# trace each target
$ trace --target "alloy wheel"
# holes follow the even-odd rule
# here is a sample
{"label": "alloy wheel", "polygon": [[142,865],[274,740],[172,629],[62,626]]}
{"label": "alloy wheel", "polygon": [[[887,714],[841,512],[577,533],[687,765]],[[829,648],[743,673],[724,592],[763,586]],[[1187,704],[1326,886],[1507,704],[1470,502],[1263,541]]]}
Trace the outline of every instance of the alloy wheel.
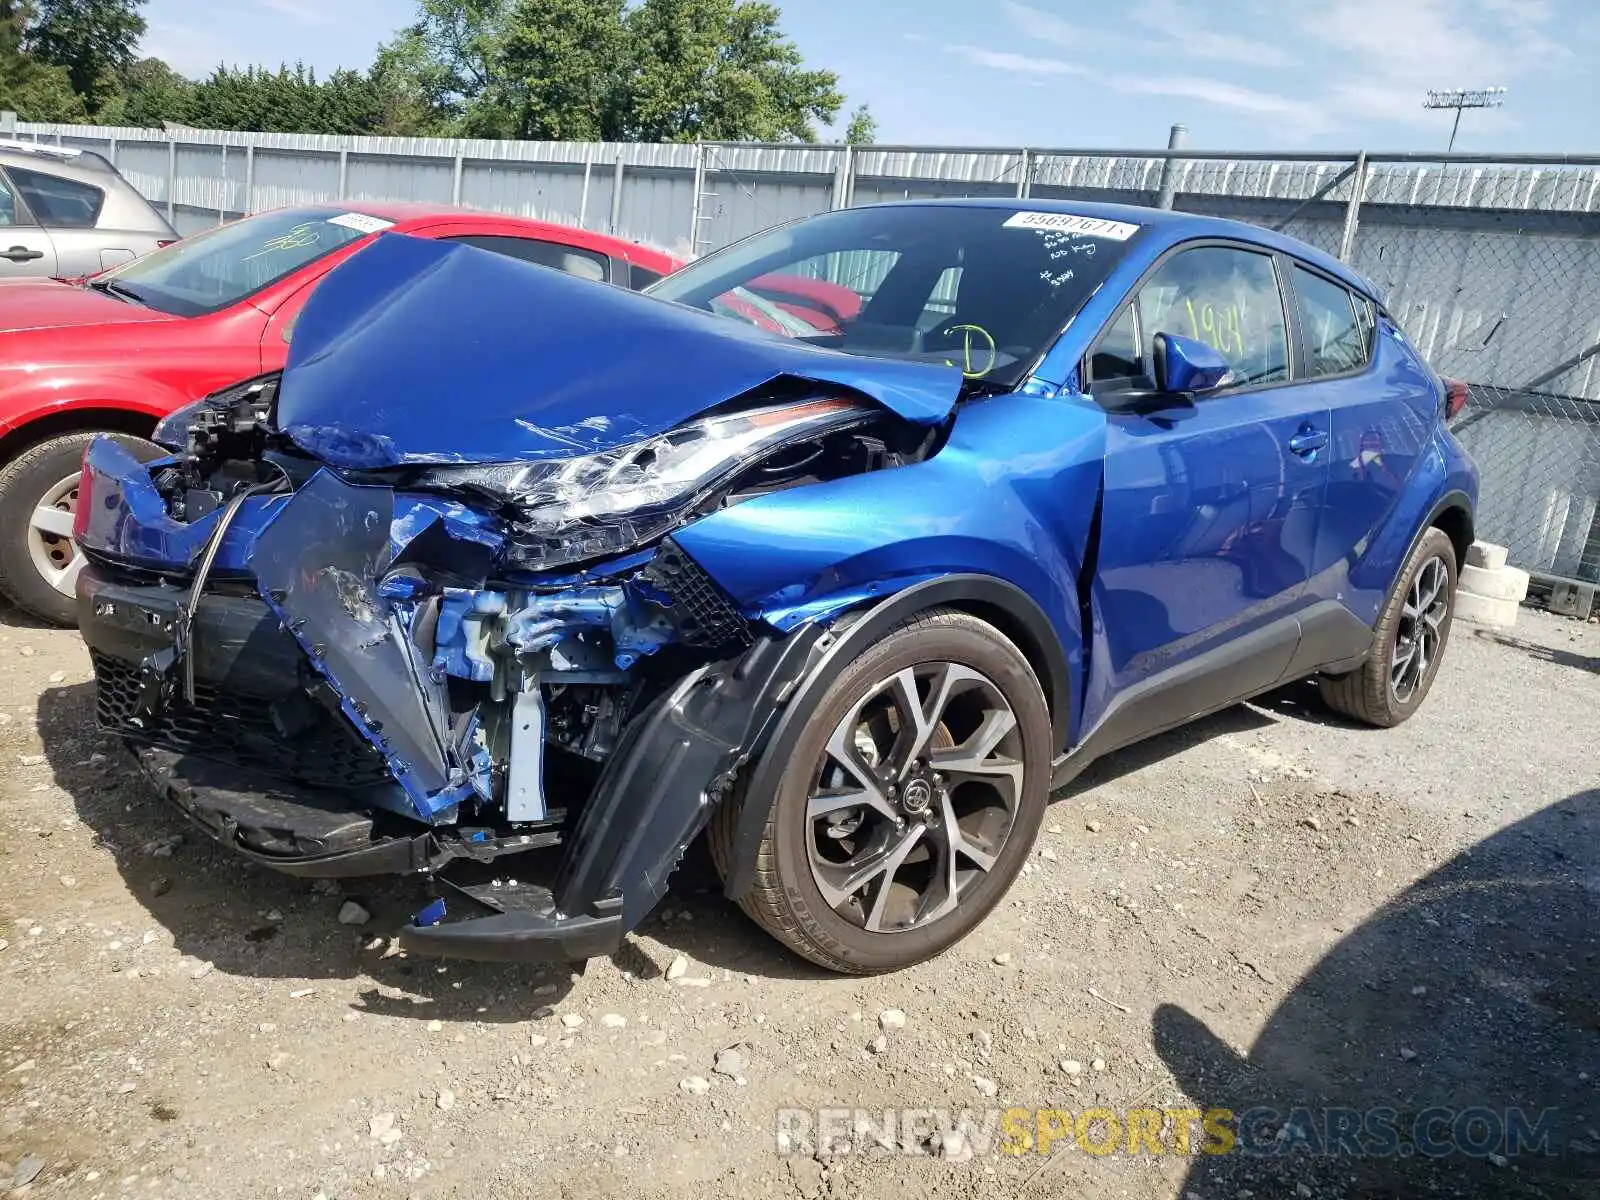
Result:
{"label": "alloy wheel", "polygon": [[1447,566],[1440,557],[1432,557],[1424,563],[1413,578],[1397,626],[1395,651],[1390,665],[1390,686],[1396,701],[1401,704],[1408,703],[1436,666],[1449,604]]}
{"label": "alloy wheel", "polygon": [[74,595],[76,579],[83,566],[83,559],[72,539],[74,516],[78,500],[79,474],[72,474],[45,491],[29,516],[28,542],[31,559],[40,576],[59,593],[69,596]]}
{"label": "alloy wheel", "polygon": [[995,865],[1016,821],[1024,784],[1022,736],[1016,715],[996,684],[984,674],[955,662],[930,662],[903,669],[873,685],[836,726],[812,775],[807,808],[807,849],[813,880],[826,903],[839,915],[872,933],[895,933],[927,925],[953,912]]}

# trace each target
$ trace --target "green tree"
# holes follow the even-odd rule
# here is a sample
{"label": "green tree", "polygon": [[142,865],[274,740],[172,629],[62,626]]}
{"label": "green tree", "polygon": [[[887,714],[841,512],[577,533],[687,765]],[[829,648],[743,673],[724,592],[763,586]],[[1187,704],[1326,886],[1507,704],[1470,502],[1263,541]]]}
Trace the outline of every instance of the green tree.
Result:
{"label": "green tree", "polygon": [[43,0],[26,35],[26,48],[41,62],[66,69],[73,90],[79,94],[90,111],[94,111],[117,90],[119,77],[133,66],[136,48],[147,26],[139,10],[147,0]]}
{"label": "green tree", "polygon": [[806,69],[800,51],[782,33],[776,6],[751,0],[420,0],[416,22],[381,49],[377,67],[390,97],[405,97],[410,119],[439,130],[474,136],[544,139],[657,140],[816,140],[816,123],[832,122],[843,103],[833,72]]}
{"label": "green tree", "polygon": [[194,83],[157,58],[145,58],[136,62],[120,77],[118,90],[104,101],[94,118],[104,124],[158,127],[165,121],[199,125],[194,112]]}
{"label": "green tree", "polygon": [[861,105],[852,112],[846,129],[845,142],[850,145],[872,145],[876,140],[878,132],[877,122],[866,105]]}
{"label": "green tree", "polygon": [[0,0],[0,107],[16,112],[22,120],[54,122],[80,122],[87,119],[87,111],[82,98],[74,90],[67,72],[62,68],[42,63],[24,50],[26,31],[37,12],[28,0]]}
{"label": "green tree", "polygon": [[625,123],[629,139],[647,141],[729,140],[816,141],[815,122],[831,122],[843,104],[835,73],[804,69],[802,54],[779,29],[780,9],[758,0],[644,0],[626,14],[626,27],[631,39],[629,70],[624,81]]}

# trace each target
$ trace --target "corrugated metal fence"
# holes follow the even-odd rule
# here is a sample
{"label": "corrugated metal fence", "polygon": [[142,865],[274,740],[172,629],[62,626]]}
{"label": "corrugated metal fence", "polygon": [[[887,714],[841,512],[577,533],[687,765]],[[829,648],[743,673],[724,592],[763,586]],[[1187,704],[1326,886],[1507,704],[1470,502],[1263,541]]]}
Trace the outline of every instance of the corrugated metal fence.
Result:
{"label": "corrugated metal fence", "polygon": [[1483,469],[1480,534],[1511,546],[1515,563],[1551,578],[1600,582],[1600,157],[1380,154],[1279,155],[1222,152],[548,143],[153,130],[23,123],[16,136],[100,151],[187,234],[264,207],[341,199],[409,199],[505,211],[613,233],[686,255],[703,252],[775,223],[837,207],[883,200],[962,195],[1016,195],[1154,204],[1169,195],[1177,208],[1242,219],[1282,230],[1337,255],[1380,284],[1397,319],[1441,371],[1471,384],[1471,404],[1457,431]]}

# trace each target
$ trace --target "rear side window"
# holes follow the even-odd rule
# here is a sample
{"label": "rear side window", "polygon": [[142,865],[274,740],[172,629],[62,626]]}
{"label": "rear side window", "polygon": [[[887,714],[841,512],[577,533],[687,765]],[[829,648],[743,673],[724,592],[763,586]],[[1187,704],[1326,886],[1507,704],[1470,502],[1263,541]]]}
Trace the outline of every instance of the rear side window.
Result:
{"label": "rear side window", "polygon": [[22,168],[10,167],[7,172],[12,182],[35,217],[42,225],[63,228],[92,228],[96,225],[105,201],[105,194],[102,189],[88,184]]}
{"label": "rear side window", "polygon": [[663,277],[663,273],[636,264],[630,264],[630,286],[632,290],[642,291],[657,282]]}
{"label": "rear side window", "polygon": [[514,258],[558,270],[571,275],[599,282],[606,282],[609,278],[609,259],[604,255],[569,245],[530,238],[501,235],[467,235],[448,239]]}
{"label": "rear side window", "polygon": [[1371,357],[1371,325],[1370,302],[1354,296],[1347,288],[1297,266],[1293,270],[1294,288],[1299,301],[1301,324],[1304,336],[1308,375],[1313,377],[1340,374],[1363,368]]}

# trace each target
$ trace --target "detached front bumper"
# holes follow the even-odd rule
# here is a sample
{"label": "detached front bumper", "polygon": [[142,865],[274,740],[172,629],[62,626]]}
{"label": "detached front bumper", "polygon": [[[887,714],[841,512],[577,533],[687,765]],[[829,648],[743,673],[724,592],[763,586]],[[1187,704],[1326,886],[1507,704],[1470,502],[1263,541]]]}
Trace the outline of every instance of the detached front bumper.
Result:
{"label": "detached front bumper", "polygon": [[[242,582],[230,584],[236,595],[209,590],[195,608],[188,651],[195,677],[193,705],[172,684],[171,663],[187,590],[117,564],[117,551],[138,537],[139,516],[128,498],[147,500],[153,488],[141,465],[98,460],[94,448],[86,458],[87,486],[106,512],[81,539],[90,559],[77,584],[80,626],[96,667],[100,723],[126,739],[159,792],[222,846],[261,865],[305,878],[411,874],[427,877],[440,895],[401,934],[402,943],[422,954],[499,961],[558,959],[608,953],[657,905],[680,858],[762,742],[793,685],[809,668],[823,631],[817,626],[759,638],[746,650],[688,671],[627,726],[596,783],[577,803],[551,798],[574,816],[534,826],[469,827],[454,807],[425,813],[396,778],[393,754],[382,753],[351,712],[372,711],[375,695],[342,693],[277,611]],[[472,883],[470,865],[558,845],[562,854],[548,887],[506,882]],[[116,546],[96,541],[97,529],[116,530]]]}

